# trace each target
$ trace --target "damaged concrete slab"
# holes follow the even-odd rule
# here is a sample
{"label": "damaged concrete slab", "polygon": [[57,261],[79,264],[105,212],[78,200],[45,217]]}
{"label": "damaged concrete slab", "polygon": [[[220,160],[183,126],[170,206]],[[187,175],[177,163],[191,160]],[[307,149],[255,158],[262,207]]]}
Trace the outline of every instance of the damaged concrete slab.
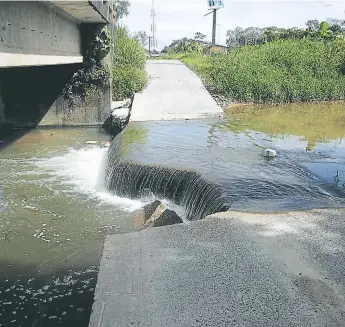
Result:
{"label": "damaged concrete slab", "polygon": [[340,235],[345,226],[344,210],[331,209],[263,215],[246,213],[226,212],[214,215],[197,222],[150,229],[135,233],[108,236],[104,247],[90,327],[145,326],[156,327],[211,326],[342,326],[345,318],[344,301],[345,280],[341,277],[345,260],[344,251],[345,245],[344,238]]}

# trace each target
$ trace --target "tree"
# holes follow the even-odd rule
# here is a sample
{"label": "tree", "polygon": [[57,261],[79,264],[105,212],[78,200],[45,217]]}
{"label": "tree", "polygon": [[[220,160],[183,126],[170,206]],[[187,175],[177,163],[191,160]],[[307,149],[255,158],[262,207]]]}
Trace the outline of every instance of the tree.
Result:
{"label": "tree", "polygon": [[204,46],[206,46],[206,44],[198,42],[194,39],[189,39],[185,37],[185,38],[173,41],[170,46],[163,48],[163,52],[177,53],[192,52],[197,52],[201,53],[203,50]]}
{"label": "tree", "polygon": [[323,35],[323,37],[327,36],[327,35],[329,28],[328,23],[325,21],[324,21],[320,24],[319,31],[322,37]]}
{"label": "tree", "polygon": [[244,38],[244,31],[241,27],[237,27],[233,30],[228,30],[227,33],[227,38],[226,42],[228,47],[230,48],[234,48],[238,46],[245,45]]}
{"label": "tree", "polygon": [[135,39],[140,43],[143,48],[145,48],[148,43],[148,37],[145,31],[139,31],[134,34],[134,39]]}
{"label": "tree", "polygon": [[206,35],[201,33],[202,32],[196,32],[194,38],[195,41],[200,42],[204,42],[206,38]]}
{"label": "tree", "polygon": [[238,46],[249,45],[255,45],[263,42],[260,42],[261,39],[264,32],[264,30],[260,28],[254,27],[249,27],[244,30],[244,29],[240,27],[237,27],[233,30],[228,30],[227,33],[227,45],[229,48],[233,48]]}
{"label": "tree", "polygon": [[315,20],[308,20],[306,23],[307,28],[315,31],[319,30],[320,22],[318,20],[314,19]]}
{"label": "tree", "polygon": [[318,40],[322,39],[327,40],[333,40],[337,38],[345,39],[345,20],[332,19],[330,18],[320,23],[318,20],[310,20],[306,22],[307,29],[295,27],[286,29],[273,26],[264,28],[249,27],[245,29],[237,27],[233,30],[227,30],[227,45],[230,49],[241,46],[262,44],[279,40],[298,39],[302,39],[306,37],[310,39]]}
{"label": "tree", "polygon": [[117,19],[120,19],[124,17],[129,15],[129,10],[130,4],[128,0],[115,0],[115,8]]}

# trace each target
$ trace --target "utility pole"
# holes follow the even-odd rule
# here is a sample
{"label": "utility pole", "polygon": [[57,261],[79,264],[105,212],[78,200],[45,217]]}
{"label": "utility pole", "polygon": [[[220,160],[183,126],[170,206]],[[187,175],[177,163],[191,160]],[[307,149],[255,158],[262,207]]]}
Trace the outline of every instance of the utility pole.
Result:
{"label": "utility pole", "polygon": [[152,38],[153,37],[149,36],[149,56],[151,56],[151,42]]}
{"label": "utility pole", "polygon": [[212,35],[212,46],[210,50],[211,55],[213,47],[216,45],[216,36],[217,18],[217,10],[222,8],[224,7],[224,3],[223,0],[210,0],[208,1],[209,9],[209,13],[208,13],[203,16],[206,16],[212,13],[213,13]]}
{"label": "utility pole", "polygon": [[152,40],[152,47],[154,52],[156,45],[156,40],[155,36],[156,30],[156,24],[155,20],[156,14],[154,4],[154,0],[152,0],[152,7],[151,12],[152,22],[151,26]]}
{"label": "utility pole", "polygon": [[217,18],[216,15],[217,17],[216,11],[217,13],[217,9],[213,9],[213,20],[212,37],[212,46],[215,46],[216,42],[216,27],[217,23],[216,22]]}

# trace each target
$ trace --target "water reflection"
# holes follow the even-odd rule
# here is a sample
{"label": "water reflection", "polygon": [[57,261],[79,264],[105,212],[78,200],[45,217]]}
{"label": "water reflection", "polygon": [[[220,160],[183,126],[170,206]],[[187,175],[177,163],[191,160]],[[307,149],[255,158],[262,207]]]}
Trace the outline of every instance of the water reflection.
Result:
{"label": "water reflection", "polygon": [[337,140],[341,143],[345,135],[345,103],[341,102],[336,102],[332,103],[318,103],[312,104],[308,103],[290,104],[282,106],[236,106],[228,109],[225,113],[225,120],[216,126],[222,131],[243,132],[247,130],[258,131],[276,137],[281,137],[293,135],[299,137],[299,140],[307,142],[306,151],[312,151],[317,143],[324,143]]}
{"label": "water reflection", "polygon": [[[337,188],[345,189],[345,170],[343,164],[345,157],[345,143],[344,139],[345,133],[345,102],[332,102],[330,103],[306,103],[290,104],[282,106],[261,106],[257,105],[239,106],[230,107],[225,113],[224,120],[216,125],[220,132],[225,132],[244,133],[249,136],[254,131],[266,134],[271,140],[271,144],[281,149],[291,151],[301,149],[311,153],[308,158],[299,158],[299,164],[307,171]],[[253,145],[258,145],[254,141]]]}

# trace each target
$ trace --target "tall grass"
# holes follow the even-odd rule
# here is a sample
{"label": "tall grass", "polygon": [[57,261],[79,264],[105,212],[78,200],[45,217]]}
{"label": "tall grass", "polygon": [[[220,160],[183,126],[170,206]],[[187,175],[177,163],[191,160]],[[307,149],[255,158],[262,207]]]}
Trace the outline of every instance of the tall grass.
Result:
{"label": "tall grass", "polygon": [[278,41],[258,46],[244,46],[231,51],[227,54],[219,54],[212,57],[203,56],[198,54],[190,54],[170,56],[180,59],[204,79],[205,83],[213,88],[217,93],[222,94],[233,101],[240,102],[252,102],[256,103],[273,102],[279,103],[284,102],[335,100],[345,99],[345,44],[344,40],[326,41],[315,41],[307,39],[293,40]]}
{"label": "tall grass", "polygon": [[137,40],[130,38],[127,29],[119,26],[116,33],[116,40],[114,48],[113,63],[112,76],[113,98],[116,100],[121,100],[132,96],[136,92],[141,91],[145,86],[147,82],[147,77],[145,69],[146,55],[145,51],[141,46]]}

